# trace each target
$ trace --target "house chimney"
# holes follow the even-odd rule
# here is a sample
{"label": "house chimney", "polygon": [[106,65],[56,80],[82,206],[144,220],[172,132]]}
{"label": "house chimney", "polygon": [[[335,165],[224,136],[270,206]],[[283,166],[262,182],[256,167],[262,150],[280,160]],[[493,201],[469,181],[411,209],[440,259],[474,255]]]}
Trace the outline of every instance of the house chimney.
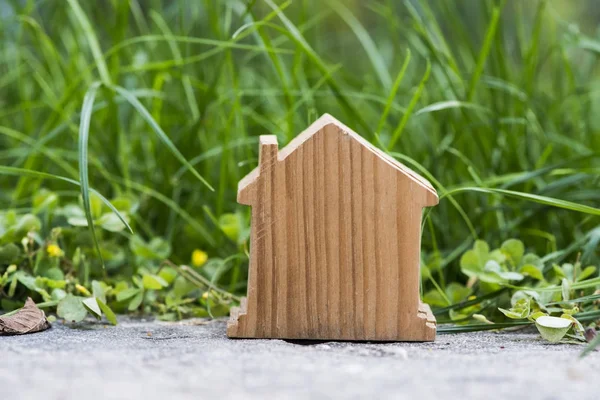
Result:
{"label": "house chimney", "polygon": [[276,163],[278,155],[278,148],[277,137],[274,135],[262,135],[259,140],[260,144],[259,157],[259,162],[260,170],[264,171],[272,167]]}

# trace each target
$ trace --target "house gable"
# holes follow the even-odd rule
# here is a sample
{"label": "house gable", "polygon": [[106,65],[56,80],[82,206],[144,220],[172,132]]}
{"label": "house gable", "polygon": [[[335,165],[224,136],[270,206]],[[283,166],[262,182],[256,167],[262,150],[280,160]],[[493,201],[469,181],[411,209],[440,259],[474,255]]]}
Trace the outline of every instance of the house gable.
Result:
{"label": "house gable", "polygon": [[323,131],[329,125],[335,126],[337,133],[341,135],[348,135],[384,162],[389,167],[416,183],[418,188],[425,194],[425,200],[422,206],[427,207],[437,205],[439,201],[436,191],[427,180],[389,155],[374,146],[340,121],[328,114],[324,114],[306,129],[292,140],[289,144],[277,152],[277,140],[275,135],[264,135],[260,137],[259,166],[242,179],[238,186],[238,203],[246,205],[253,205],[256,199],[256,186],[262,169],[269,168],[276,162],[285,162],[290,155],[300,148],[309,140],[318,133]]}

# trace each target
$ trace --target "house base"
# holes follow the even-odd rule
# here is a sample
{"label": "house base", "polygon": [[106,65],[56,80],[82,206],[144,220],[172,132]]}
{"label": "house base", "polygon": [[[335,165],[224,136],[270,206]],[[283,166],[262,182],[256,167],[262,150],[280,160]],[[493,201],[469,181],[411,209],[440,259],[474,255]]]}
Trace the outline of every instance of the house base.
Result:
{"label": "house base", "polygon": [[436,332],[436,320],[428,304],[420,303],[415,324],[415,326],[392,335],[383,334],[367,335],[354,334],[356,335],[333,334],[323,335],[318,332],[314,332],[314,334],[304,334],[287,330],[278,334],[272,334],[269,329],[261,330],[256,323],[252,324],[248,324],[247,305],[247,297],[241,299],[240,307],[232,307],[230,313],[230,318],[227,324],[227,337],[232,338],[280,339],[295,340],[313,340],[336,341],[368,341],[391,342],[430,342],[435,340]]}

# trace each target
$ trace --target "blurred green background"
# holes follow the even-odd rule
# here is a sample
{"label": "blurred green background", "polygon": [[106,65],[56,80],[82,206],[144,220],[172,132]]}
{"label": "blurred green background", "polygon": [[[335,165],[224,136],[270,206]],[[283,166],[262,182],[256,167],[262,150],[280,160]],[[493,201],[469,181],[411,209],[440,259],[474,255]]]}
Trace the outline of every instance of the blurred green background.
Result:
{"label": "blurred green background", "polygon": [[[249,210],[235,203],[237,182],[257,164],[257,135],[276,134],[282,146],[323,113],[331,114],[432,181],[443,199],[424,222],[423,267],[437,276],[437,283],[424,274],[425,290],[467,280],[457,264],[461,254],[479,237],[494,246],[511,237],[522,239],[528,249],[563,260],[581,251],[584,263],[597,262],[599,190],[600,113],[598,71],[600,9],[595,1],[481,0],[280,1],[5,0],[0,2],[0,211],[0,244],[17,243],[31,230],[30,244],[0,267],[0,273],[15,261],[25,276],[47,276],[51,267],[68,292],[76,292],[75,283],[88,287],[95,278],[122,290],[144,288],[142,310],[180,316],[201,312],[188,306],[194,298],[215,285],[237,295],[245,293]],[[106,205],[93,196],[88,209],[106,268],[102,264],[86,221],[86,205],[79,188],[62,177],[87,184],[80,165],[89,165],[89,185],[114,203],[135,232],[129,233]],[[160,261],[169,258],[175,265],[195,264],[200,292],[182,289],[168,301],[178,270],[166,275]],[[21,300],[26,292],[52,300],[49,286],[21,285],[10,294],[5,288],[3,298]],[[55,242],[65,254],[57,257],[38,251]],[[145,276],[163,276],[158,288],[141,283]],[[40,221],[30,226],[21,219],[29,213]],[[222,295],[214,303],[227,306],[234,298]],[[211,309],[205,298],[197,307]],[[129,299],[123,294],[115,307]],[[89,136],[87,147],[77,144]]]}

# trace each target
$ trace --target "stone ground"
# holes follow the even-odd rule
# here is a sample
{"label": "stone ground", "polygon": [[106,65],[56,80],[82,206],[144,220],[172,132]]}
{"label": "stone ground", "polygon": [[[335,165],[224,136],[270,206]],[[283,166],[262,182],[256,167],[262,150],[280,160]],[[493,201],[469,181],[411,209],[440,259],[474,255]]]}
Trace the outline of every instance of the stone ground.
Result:
{"label": "stone ground", "polygon": [[302,344],[278,340],[230,340],[225,337],[225,321],[169,323],[124,320],[116,328],[94,323],[73,328],[57,323],[47,332],[22,336],[0,337],[0,399],[86,400],[101,399],[137,399],[154,400],[197,399],[326,399],[476,399],[590,399],[598,397],[600,362],[600,351],[581,360],[577,358],[583,347],[575,345],[552,345],[541,341],[536,333],[476,333],[453,335],[439,335],[435,343],[368,343],[334,342]]}

